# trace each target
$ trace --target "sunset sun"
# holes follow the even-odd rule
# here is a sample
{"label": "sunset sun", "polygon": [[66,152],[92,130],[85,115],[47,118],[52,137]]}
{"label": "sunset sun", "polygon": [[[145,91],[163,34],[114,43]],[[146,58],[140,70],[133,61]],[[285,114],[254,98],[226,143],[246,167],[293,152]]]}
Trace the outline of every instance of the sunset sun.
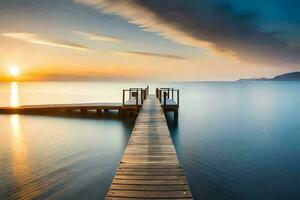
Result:
{"label": "sunset sun", "polygon": [[19,67],[17,66],[11,66],[9,69],[9,74],[14,77],[17,77],[20,73]]}

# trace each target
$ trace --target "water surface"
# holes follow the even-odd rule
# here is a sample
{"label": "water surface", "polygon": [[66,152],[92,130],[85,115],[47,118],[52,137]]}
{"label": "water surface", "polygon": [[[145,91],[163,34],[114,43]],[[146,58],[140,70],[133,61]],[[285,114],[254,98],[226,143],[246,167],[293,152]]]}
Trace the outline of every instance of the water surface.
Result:
{"label": "water surface", "polygon": [[[179,121],[177,126],[173,126],[172,115],[168,116],[169,125],[178,156],[184,168],[195,199],[244,199],[248,200],[261,199],[300,199],[299,187],[300,183],[300,82],[196,82],[194,83],[171,83],[149,84],[153,88],[157,86],[180,88],[180,102]],[[105,195],[128,140],[133,123],[112,118],[100,119],[96,117],[86,118],[20,115],[0,115],[0,199],[8,199],[37,197],[37,199],[102,199]],[[120,102],[122,97],[121,90],[128,87],[145,86],[145,83],[56,83],[10,83],[0,84],[0,105],[14,105],[52,103],[104,102]]]}

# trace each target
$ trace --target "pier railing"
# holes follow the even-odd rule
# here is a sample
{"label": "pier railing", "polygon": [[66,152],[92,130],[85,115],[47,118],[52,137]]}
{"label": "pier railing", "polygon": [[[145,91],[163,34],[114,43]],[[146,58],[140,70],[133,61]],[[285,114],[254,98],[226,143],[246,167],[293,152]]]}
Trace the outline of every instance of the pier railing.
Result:
{"label": "pier railing", "polygon": [[123,90],[122,105],[125,106],[134,106],[138,108],[142,106],[144,102],[144,101],[149,93],[149,86],[145,87],[147,88],[133,88],[125,89]]}
{"label": "pier railing", "polygon": [[175,106],[179,107],[179,91],[178,89],[170,88],[156,88],[156,96],[159,100],[160,102],[164,107],[169,106]]}

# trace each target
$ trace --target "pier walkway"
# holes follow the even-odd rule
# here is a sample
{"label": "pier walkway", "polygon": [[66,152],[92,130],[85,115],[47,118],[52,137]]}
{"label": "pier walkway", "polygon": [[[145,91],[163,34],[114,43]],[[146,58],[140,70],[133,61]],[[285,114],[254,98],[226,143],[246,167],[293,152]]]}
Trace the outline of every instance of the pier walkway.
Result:
{"label": "pier walkway", "polygon": [[148,95],[141,108],[137,118],[128,144],[114,177],[106,198],[107,200],[144,199],[192,199],[192,195],[189,188],[183,169],[179,163],[166,121],[163,107],[158,99],[153,95]]}

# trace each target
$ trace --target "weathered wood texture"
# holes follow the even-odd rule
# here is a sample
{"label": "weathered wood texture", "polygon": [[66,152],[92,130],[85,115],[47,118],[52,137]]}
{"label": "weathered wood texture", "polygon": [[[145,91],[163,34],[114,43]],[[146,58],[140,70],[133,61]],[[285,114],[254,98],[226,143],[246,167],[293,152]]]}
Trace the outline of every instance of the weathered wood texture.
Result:
{"label": "weathered wood texture", "polygon": [[192,199],[192,195],[189,188],[184,172],[178,160],[174,146],[171,139],[164,113],[160,103],[156,98],[155,95],[149,95],[147,99],[144,103],[137,118],[133,131],[122,159],[119,165],[107,195],[106,199],[163,199]]}

